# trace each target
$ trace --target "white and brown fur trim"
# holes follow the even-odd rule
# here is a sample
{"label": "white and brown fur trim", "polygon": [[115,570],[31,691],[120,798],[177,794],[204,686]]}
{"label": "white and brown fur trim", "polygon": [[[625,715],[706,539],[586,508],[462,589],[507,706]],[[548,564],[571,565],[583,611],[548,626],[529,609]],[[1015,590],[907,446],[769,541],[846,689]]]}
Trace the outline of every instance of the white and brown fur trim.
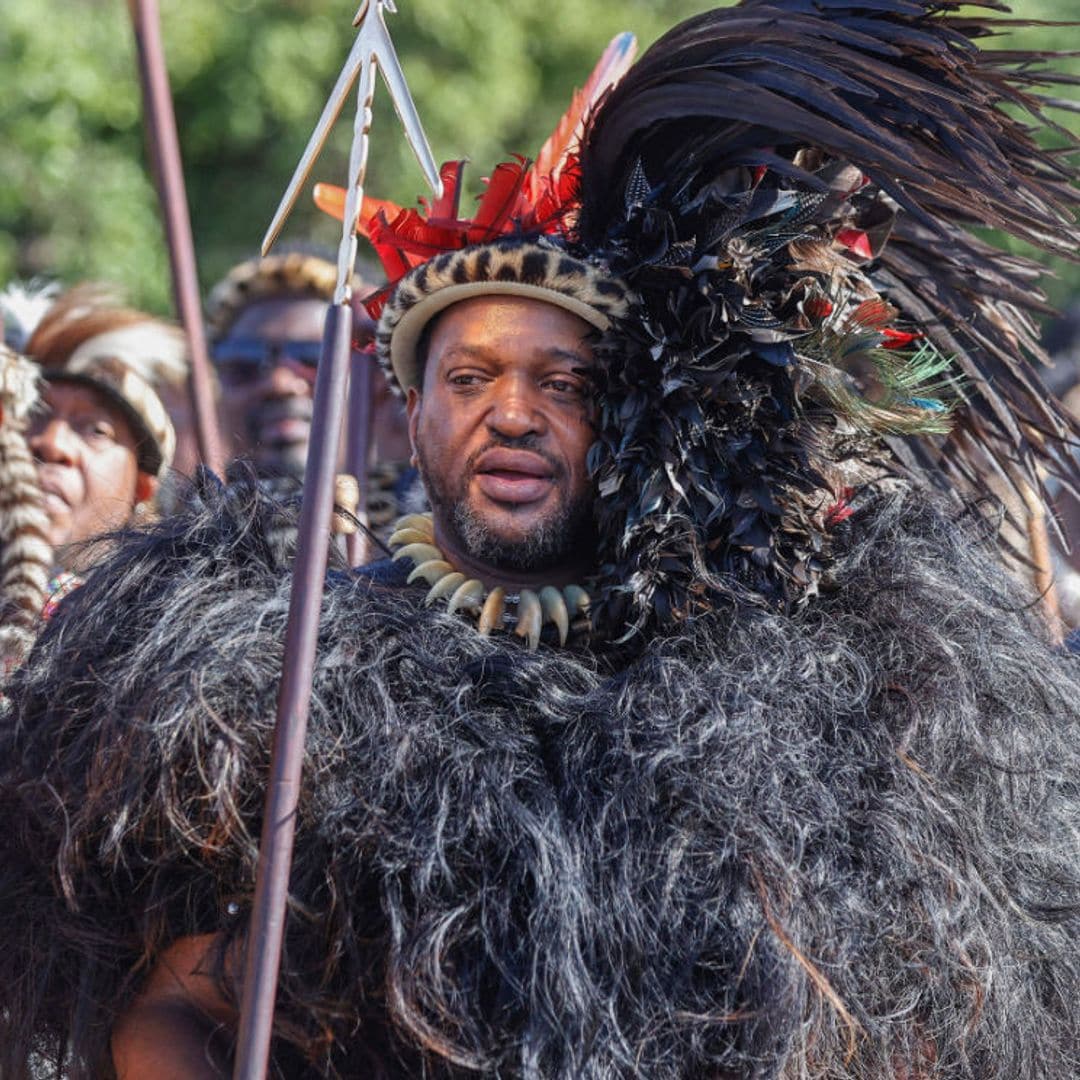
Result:
{"label": "white and brown fur trim", "polygon": [[519,295],[539,299],[571,311],[599,330],[606,330],[612,321],[625,315],[632,300],[626,285],[602,266],[573,257],[549,241],[509,238],[439,255],[411,271],[398,284],[382,311],[375,337],[377,356],[394,388],[402,391],[419,382],[420,366],[416,349],[426,326],[440,311],[462,300],[481,295]]}
{"label": "white and brown fur trim", "polygon": [[131,425],[137,440],[136,453],[138,468],[152,476],[160,476],[172,462],[176,445],[175,429],[163,402],[154,387],[122,359],[107,354],[99,355],[92,351],[79,350],[61,370],[46,370],[45,377],[52,380],[70,380],[87,383],[103,392],[121,408]]}
{"label": "white and brown fur trim", "polygon": [[42,505],[37,470],[25,438],[26,423],[37,398],[37,367],[31,362],[0,345],[0,508],[0,670],[18,664],[33,641],[46,599],[54,554],[47,540],[48,518]]}

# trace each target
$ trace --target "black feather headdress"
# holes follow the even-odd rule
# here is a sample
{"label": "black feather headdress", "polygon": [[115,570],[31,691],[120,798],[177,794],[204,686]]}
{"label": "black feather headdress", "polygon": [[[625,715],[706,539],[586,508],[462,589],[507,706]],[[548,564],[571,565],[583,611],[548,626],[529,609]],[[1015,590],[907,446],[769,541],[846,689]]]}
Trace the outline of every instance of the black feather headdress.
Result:
{"label": "black feather headdress", "polygon": [[[975,41],[996,32],[993,17],[960,15],[955,0],[748,0],[683,22],[654,45],[596,109],[582,140],[575,242],[579,251],[600,258],[636,292],[640,304],[601,347],[607,373],[601,435],[591,462],[599,484],[602,548],[601,617],[611,627],[666,621],[735,598],[789,605],[814,592],[827,565],[830,528],[849,512],[846,500],[866,480],[898,472],[969,495],[991,469],[1019,488],[1041,493],[1044,470],[1071,482],[1077,426],[1051,399],[1037,373],[1042,354],[1032,316],[1047,312],[1036,264],[993,247],[987,228],[1075,260],[1080,236],[1070,209],[1076,195],[1069,161],[1078,139],[1049,119],[1038,86],[1068,79],[1046,71],[1044,54],[979,50]],[[988,1],[968,7],[1008,11]]]}
{"label": "black feather headdress", "polygon": [[524,159],[497,167],[475,220],[457,220],[456,196],[426,215],[374,203],[361,224],[398,286],[381,314],[377,348],[396,373],[424,321],[446,306],[434,295],[445,287],[500,290],[506,273],[540,298],[586,306],[606,332],[597,347],[602,379],[600,431],[589,462],[598,488],[599,576],[592,589],[596,624],[615,637],[734,602],[790,608],[828,583],[830,534],[863,491],[901,477],[967,497],[982,494],[988,474],[1033,505],[1049,472],[1072,485],[1079,429],[1043,388],[1035,317],[1048,312],[1035,263],[994,246],[1002,234],[1066,258],[1078,258],[1073,157],[1080,140],[1052,120],[1041,88],[1070,80],[1047,69],[1047,55],[979,49],[978,40],[1017,23],[985,14],[1009,10],[995,0],[747,0],[680,23],[629,69],[626,44],[617,38],[590,80],[593,103],[575,147],[564,136],[530,169]]}

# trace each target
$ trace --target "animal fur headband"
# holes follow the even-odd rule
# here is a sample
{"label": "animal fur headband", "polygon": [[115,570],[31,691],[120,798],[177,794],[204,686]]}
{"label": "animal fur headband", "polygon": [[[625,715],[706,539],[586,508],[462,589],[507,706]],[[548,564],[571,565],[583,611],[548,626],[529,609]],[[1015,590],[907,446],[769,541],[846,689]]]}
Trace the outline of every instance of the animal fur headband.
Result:
{"label": "animal fur headband", "polygon": [[[422,213],[370,200],[360,220],[397,290],[376,298],[383,361],[404,372],[421,328],[408,309],[437,314],[436,292],[499,278],[481,271],[512,248],[557,252],[576,262],[575,302],[591,305],[603,280],[618,290],[618,312],[597,307],[593,324],[608,328],[596,350],[604,375],[598,438],[588,461],[596,481],[599,534],[598,618],[612,631],[681,618],[734,601],[790,607],[826,584],[831,529],[848,514],[847,492],[884,474],[900,474],[965,495],[979,491],[986,468],[1041,493],[1044,471],[1071,482],[1077,426],[1046,393],[1036,369],[1044,361],[1032,316],[1047,312],[1035,264],[1001,251],[972,231],[983,226],[1073,259],[1080,239],[1073,217],[1076,138],[1051,120],[1040,88],[1058,81],[1040,54],[981,51],[976,42],[995,32],[993,17],[959,14],[961,7],[1001,11],[1000,4],[945,0],[748,0],[686,21],[658,41],[624,76],[628,50],[617,40],[536,164],[520,160],[498,166],[472,220],[458,213],[461,163],[444,168],[445,197]],[[562,292],[558,257],[538,284]],[[332,211],[341,197],[322,187],[319,203]]]}

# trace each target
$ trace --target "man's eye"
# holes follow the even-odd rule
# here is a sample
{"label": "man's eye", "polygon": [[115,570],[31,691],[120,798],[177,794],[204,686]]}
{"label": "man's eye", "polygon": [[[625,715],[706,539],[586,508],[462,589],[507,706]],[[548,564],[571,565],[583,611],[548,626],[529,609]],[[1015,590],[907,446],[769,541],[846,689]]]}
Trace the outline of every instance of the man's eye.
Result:
{"label": "man's eye", "polygon": [[473,386],[478,385],[481,381],[480,376],[472,374],[458,374],[450,377],[449,381],[451,385],[460,386]]}
{"label": "man's eye", "polygon": [[114,427],[109,423],[102,421],[93,422],[89,427],[89,434],[96,439],[115,441],[116,435]]}
{"label": "man's eye", "polygon": [[574,380],[554,378],[546,381],[545,386],[559,394],[570,394],[578,396],[584,394],[584,388],[580,383]]}
{"label": "man's eye", "polygon": [[257,381],[261,374],[261,363],[243,360],[221,361],[217,369],[220,381],[225,385],[231,387],[242,387]]}

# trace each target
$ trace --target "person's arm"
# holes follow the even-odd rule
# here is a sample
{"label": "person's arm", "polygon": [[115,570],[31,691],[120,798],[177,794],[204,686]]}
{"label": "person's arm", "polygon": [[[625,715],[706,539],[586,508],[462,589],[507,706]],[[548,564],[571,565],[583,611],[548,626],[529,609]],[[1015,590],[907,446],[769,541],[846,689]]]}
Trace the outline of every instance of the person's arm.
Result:
{"label": "person's arm", "polygon": [[222,995],[210,974],[210,958],[217,943],[215,934],[181,938],[164,951],[141,992],[113,1027],[111,1047],[117,1080],[217,1080],[231,1076],[229,1056],[237,1021],[236,1010]]}

